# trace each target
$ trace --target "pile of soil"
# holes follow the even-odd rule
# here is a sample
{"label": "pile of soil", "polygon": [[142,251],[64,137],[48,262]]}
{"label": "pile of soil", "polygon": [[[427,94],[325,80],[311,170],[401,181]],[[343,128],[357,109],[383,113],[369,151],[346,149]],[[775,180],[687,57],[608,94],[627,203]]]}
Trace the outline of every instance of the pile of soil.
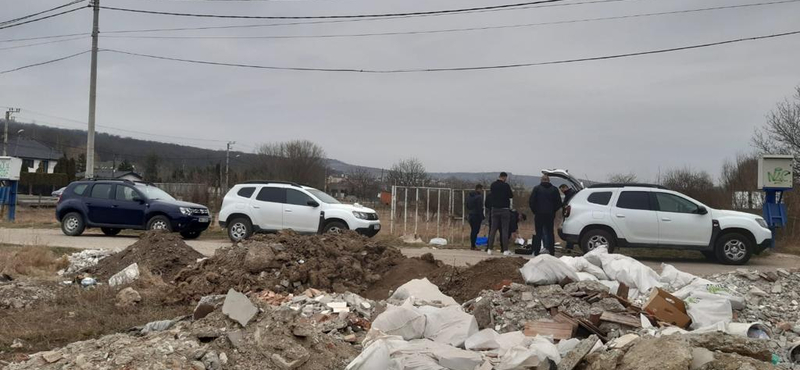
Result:
{"label": "pile of soil", "polygon": [[509,280],[514,283],[524,284],[524,280],[519,270],[528,260],[520,257],[500,257],[483,260],[472,266],[461,270],[447,282],[443,284],[433,281],[439,286],[443,293],[452,297],[459,302],[464,302],[479,296],[481,291],[496,289],[498,285],[505,280]]}
{"label": "pile of soil", "polygon": [[427,278],[433,283],[439,286],[445,286],[449,283],[451,278],[458,273],[458,268],[445,264],[441,261],[435,260],[432,254],[428,253],[419,257],[407,258],[401,261],[386,272],[382,278],[373,284],[364,292],[363,297],[374,300],[384,300],[389,298],[390,294],[400,286],[413,279]]}
{"label": "pile of soil", "polygon": [[213,257],[184,269],[175,278],[178,299],[195,300],[210,294],[223,294],[231,288],[244,292],[268,289],[278,292],[300,293],[309,287],[338,293],[349,291],[360,294],[371,285],[381,279],[386,272],[406,259],[397,248],[385,246],[353,232],[319,235],[299,235],[291,231],[284,231],[277,234],[256,236],[244,242],[217,250]]}
{"label": "pile of soil", "polygon": [[153,275],[160,276],[166,282],[172,281],[177,273],[204,256],[187,245],[181,237],[177,234],[160,231],[151,231],[143,234],[137,242],[123,250],[99,261],[97,265],[87,268],[84,272],[94,277],[106,279],[112,276],[132,264],[137,263],[140,269],[149,271]]}

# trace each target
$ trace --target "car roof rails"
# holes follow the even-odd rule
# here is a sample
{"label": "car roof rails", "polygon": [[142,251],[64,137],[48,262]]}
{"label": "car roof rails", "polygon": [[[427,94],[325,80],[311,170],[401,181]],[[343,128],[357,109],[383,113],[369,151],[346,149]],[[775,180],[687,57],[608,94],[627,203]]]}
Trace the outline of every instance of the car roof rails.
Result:
{"label": "car roof rails", "polygon": [[251,181],[247,181],[240,183],[243,184],[281,184],[288,185],[296,187],[302,187],[301,185],[294,182],[284,181],[259,180],[249,180]]}
{"label": "car roof rails", "polygon": [[636,183],[600,183],[594,184],[589,186],[590,189],[597,188],[618,188],[631,187],[654,188],[666,190],[669,189],[661,185],[656,184]]}
{"label": "car roof rails", "polygon": [[117,181],[130,183],[134,183],[134,181],[128,179],[112,178],[84,178],[84,179],[80,181]]}

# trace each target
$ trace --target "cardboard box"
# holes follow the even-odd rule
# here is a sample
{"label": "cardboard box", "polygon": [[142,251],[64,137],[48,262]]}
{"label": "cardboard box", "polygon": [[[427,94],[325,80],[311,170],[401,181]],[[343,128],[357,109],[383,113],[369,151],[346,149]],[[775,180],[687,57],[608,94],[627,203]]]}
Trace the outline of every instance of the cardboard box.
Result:
{"label": "cardboard box", "polygon": [[661,289],[656,288],[651,295],[644,307],[645,311],[655,316],[658,320],[672,324],[681,328],[685,328],[691,323],[691,319],[687,314],[685,303],[681,300]]}

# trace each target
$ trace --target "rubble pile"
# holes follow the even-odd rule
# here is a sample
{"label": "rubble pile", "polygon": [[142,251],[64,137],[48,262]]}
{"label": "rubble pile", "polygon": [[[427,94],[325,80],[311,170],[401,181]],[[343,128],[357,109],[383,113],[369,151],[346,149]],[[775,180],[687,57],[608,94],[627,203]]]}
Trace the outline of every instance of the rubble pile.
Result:
{"label": "rubble pile", "polygon": [[87,275],[105,280],[133,264],[137,264],[139,268],[148,270],[153,275],[160,276],[166,282],[171,281],[179,271],[200,259],[204,256],[188,246],[181,237],[177,234],[160,231],[150,231],[143,234],[137,242],[123,250],[102,259],[95,265],[85,269],[79,272]]}
{"label": "rubble pile", "polygon": [[300,293],[309,288],[313,288],[340,293],[347,291],[362,293],[372,284],[380,280],[390,268],[406,258],[397,249],[381,245],[353,232],[334,234],[301,236],[289,230],[273,235],[258,235],[244,242],[218,249],[213,257],[199,262],[178,273],[175,279],[180,294],[189,301],[206,295],[223,293],[231,288],[246,292],[266,289],[281,293]]}
{"label": "rubble pile", "polygon": [[18,309],[31,308],[35,303],[54,299],[59,288],[56,283],[49,283],[45,284],[32,282],[27,280],[12,280],[5,282],[0,282],[0,309]]}
{"label": "rubble pile", "polygon": [[115,253],[109,250],[103,250],[92,249],[88,250],[83,250],[79,252],[73,253],[68,256],[69,266],[64,270],[58,272],[59,276],[68,275],[73,275],[83,270],[97,265],[100,260],[101,260]]}
{"label": "rubble pile", "polygon": [[397,261],[397,263],[384,273],[382,278],[369,286],[363,295],[368,298],[378,300],[383,300],[391,296],[395,289],[412,279],[426,278],[441,287],[448,286],[453,278],[459,275],[461,269],[445,264],[441,261],[435,259],[431,253],[426,253],[419,257],[405,258]]}

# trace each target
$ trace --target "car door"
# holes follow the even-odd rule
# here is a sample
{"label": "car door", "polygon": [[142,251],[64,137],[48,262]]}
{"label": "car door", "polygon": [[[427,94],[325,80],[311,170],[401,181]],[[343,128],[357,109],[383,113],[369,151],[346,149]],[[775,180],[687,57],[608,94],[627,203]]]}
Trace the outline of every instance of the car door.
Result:
{"label": "car door", "polygon": [[114,215],[115,224],[123,226],[136,227],[144,227],[146,205],[142,196],[137,190],[130,186],[117,184],[115,192],[115,197],[112,208],[112,212]]}
{"label": "car door", "polygon": [[701,209],[706,209],[688,199],[674,194],[662,192],[652,192],[652,196],[655,200],[658,207],[659,233],[659,243],[666,245],[707,246],[710,242],[712,231],[712,218],[708,211],[702,212]]}
{"label": "car door", "polygon": [[650,191],[642,190],[622,190],[619,195],[615,205],[612,209],[612,219],[615,224],[622,233],[626,241],[631,244],[650,244],[654,245],[658,244],[659,238],[659,226],[657,214],[651,201],[650,195]]}
{"label": "car door", "polygon": [[95,224],[115,224],[114,214],[112,210],[113,202],[113,194],[114,184],[100,183],[93,184],[93,186],[85,202],[88,212],[87,216],[90,223]]}
{"label": "car door", "polygon": [[283,208],[286,198],[286,188],[266,186],[260,189],[255,199],[250,201],[250,205],[252,212],[253,220],[255,225],[264,230],[281,230],[283,227]]}
{"label": "car door", "polygon": [[[320,211],[318,203],[308,195],[296,189],[286,189],[286,202],[284,205],[283,227],[286,229],[292,229],[299,232],[308,233],[318,232],[320,216]],[[309,201],[313,204],[317,204],[317,206],[309,205]]]}

